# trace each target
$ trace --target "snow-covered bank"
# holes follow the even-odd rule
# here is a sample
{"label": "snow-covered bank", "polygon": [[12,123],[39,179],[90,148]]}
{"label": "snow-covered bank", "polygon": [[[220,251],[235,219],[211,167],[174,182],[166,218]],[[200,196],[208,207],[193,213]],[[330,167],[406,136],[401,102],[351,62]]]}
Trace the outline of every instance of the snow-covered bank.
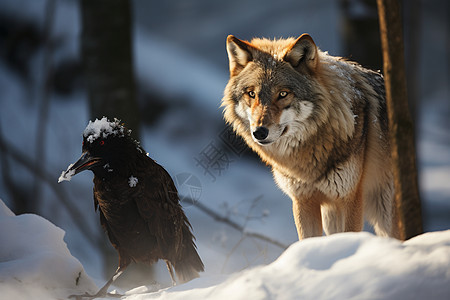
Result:
{"label": "snow-covered bank", "polygon": [[63,239],[65,232],[43,218],[33,214],[27,214],[16,216],[0,199],[0,299],[44,299],[65,299],[72,294],[79,294],[88,291],[92,292],[97,289],[95,285],[87,275],[79,261],[71,255]]}
{"label": "snow-covered bank", "polygon": [[[270,264],[249,269],[226,276],[204,276],[182,285],[154,292],[150,292],[154,287],[138,287],[126,293],[122,298],[129,300],[164,299],[348,299],[444,299],[450,295],[450,230],[427,233],[403,243],[393,239],[377,237],[367,232],[338,234],[327,237],[312,238],[291,245],[277,260]],[[0,201],[0,299],[64,299],[70,294],[96,291],[96,287],[84,271],[80,263],[71,255],[63,241],[64,232],[43,218],[32,214],[16,216]]]}
{"label": "snow-covered bank", "polygon": [[274,263],[236,273],[220,284],[210,286],[208,278],[200,278],[182,286],[155,293],[128,296],[126,300],[163,299],[327,299],[445,299],[450,295],[450,230],[439,232],[427,233],[403,243],[393,239],[381,238],[365,232],[336,234],[328,237],[313,238],[293,244]]}

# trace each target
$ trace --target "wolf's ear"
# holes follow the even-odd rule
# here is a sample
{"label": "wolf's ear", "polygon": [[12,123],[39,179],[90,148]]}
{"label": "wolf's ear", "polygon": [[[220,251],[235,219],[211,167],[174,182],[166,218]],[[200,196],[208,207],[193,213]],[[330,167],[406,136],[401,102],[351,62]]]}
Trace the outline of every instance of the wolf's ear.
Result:
{"label": "wolf's ear", "polygon": [[284,56],[284,60],[292,65],[295,69],[300,70],[305,70],[310,72],[314,72],[317,66],[318,58],[318,52],[317,47],[314,42],[310,35],[306,34],[302,34],[292,45],[288,50]]}
{"label": "wolf's ear", "polygon": [[229,59],[229,65],[231,77],[232,76],[238,75],[243,68],[252,60],[252,51],[251,53],[253,47],[247,42],[238,39],[232,35],[227,36],[227,51]]}

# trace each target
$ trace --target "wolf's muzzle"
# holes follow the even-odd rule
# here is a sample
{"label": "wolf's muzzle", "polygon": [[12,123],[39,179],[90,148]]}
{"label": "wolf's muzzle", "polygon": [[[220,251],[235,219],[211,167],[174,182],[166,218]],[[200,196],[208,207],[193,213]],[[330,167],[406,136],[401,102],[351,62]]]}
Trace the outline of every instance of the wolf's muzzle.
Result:
{"label": "wolf's muzzle", "polygon": [[256,140],[261,141],[265,140],[268,136],[269,135],[269,131],[266,127],[262,126],[260,126],[255,129],[252,134]]}

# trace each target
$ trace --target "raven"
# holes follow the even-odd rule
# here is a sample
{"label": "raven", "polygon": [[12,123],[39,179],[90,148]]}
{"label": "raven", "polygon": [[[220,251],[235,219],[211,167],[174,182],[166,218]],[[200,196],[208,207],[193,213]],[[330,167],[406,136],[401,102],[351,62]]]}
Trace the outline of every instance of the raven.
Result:
{"label": "raven", "polygon": [[70,180],[72,176],[84,170],[91,170],[94,174],[94,198],[95,210],[99,211],[101,224],[119,255],[119,264],[115,273],[107,283],[94,295],[85,294],[76,296],[96,298],[106,295],[109,287],[132,261],[150,265],[160,259],[165,261],[173,283],[176,284],[173,269],[179,282],[185,282],[197,277],[199,272],[204,271],[204,266],[196,250],[195,239],[191,231],[191,226],[180,205],[178,193],[172,179],[165,169],[148,156],[138,141],[131,137],[131,130],[127,130],[117,119],[110,121],[104,116],[101,120],[90,121],[83,133],[82,155],[79,160],[63,171],[58,181]]}

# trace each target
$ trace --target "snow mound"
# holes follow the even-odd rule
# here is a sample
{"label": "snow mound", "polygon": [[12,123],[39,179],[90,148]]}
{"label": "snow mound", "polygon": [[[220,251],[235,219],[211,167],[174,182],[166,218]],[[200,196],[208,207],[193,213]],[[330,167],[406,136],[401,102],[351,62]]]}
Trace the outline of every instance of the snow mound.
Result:
{"label": "snow mound", "polygon": [[96,292],[96,286],[86,274],[80,262],[71,255],[63,238],[65,232],[42,217],[31,214],[25,214],[16,216],[0,199],[0,299],[65,299],[72,294],[80,294],[87,291]]}
{"label": "snow mound", "polygon": [[327,237],[312,238],[293,244],[272,264],[243,271],[231,276],[221,284],[211,285],[209,278],[200,278],[183,285],[155,293],[128,296],[126,299],[276,299],[446,299],[450,293],[450,230],[441,232],[427,233],[404,243],[393,239],[377,237],[369,233],[348,233],[338,234]]}

